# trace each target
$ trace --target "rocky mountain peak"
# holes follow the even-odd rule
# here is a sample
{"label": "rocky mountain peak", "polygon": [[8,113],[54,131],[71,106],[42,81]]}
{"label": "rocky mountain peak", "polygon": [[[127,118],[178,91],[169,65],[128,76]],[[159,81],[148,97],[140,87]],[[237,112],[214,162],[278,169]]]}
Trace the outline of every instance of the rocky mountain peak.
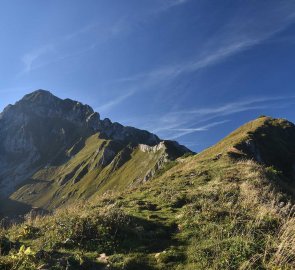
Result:
{"label": "rocky mountain peak", "polygon": [[60,100],[60,99],[53,95],[50,91],[41,89],[40,89],[38,90],[37,90],[24,96],[22,100],[25,100],[35,102],[43,102],[50,99]]}
{"label": "rocky mountain peak", "polygon": [[20,108],[18,109],[31,109],[32,112],[35,111],[37,112],[40,108],[44,108],[43,110],[45,113],[45,109],[51,109],[52,111],[57,108],[62,104],[63,100],[55,96],[50,92],[45,90],[38,90],[26,95],[13,106]]}
{"label": "rocky mountain peak", "polygon": [[82,127],[89,127],[96,131],[100,124],[100,117],[98,113],[95,113],[91,107],[80,102],[69,99],[64,100],[57,97],[48,91],[40,89],[26,95],[19,101],[12,105],[7,106],[1,114],[0,119],[5,122],[21,122],[25,124],[29,121],[38,118],[39,120],[44,118],[59,121],[68,121],[77,126]]}

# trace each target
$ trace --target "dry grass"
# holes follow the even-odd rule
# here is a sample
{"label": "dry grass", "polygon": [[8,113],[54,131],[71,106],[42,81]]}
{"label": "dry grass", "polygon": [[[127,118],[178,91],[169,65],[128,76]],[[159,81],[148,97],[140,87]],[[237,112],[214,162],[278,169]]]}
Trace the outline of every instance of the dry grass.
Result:
{"label": "dry grass", "polygon": [[295,269],[295,219],[294,217],[290,217],[283,223],[279,231],[277,244],[276,251],[272,258],[271,257],[270,265],[275,266],[273,267],[278,267],[289,264],[293,264],[293,265]]}

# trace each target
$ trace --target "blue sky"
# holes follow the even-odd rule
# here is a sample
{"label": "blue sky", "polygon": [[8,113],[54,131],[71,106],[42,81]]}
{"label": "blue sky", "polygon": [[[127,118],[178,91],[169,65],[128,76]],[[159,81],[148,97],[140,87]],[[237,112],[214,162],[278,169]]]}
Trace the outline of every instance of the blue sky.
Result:
{"label": "blue sky", "polygon": [[49,90],[61,98],[71,98],[89,104],[105,118],[151,131],[166,139],[175,139],[194,150],[199,151],[213,144],[242,124],[255,118],[261,114],[286,118],[295,122],[295,67],[295,1],[183,0],[86,0],[81,1],[65,0],[38,1],[34,0],[1,0],[0,5],[0,75],[0,111],[8,104],[13,103],[27,93],[40,88]]}

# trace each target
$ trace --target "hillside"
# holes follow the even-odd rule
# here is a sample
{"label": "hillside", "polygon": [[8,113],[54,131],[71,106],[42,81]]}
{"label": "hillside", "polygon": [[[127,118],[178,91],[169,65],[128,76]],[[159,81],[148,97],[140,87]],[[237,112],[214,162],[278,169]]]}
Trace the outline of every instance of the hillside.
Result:
{"label": "hillside", "polygon": [[[179,269],[295,269],[294,164],[295,125],[285,120],[261,117],[236,130],[214,146],[196,155],[185,158],[180,158],[157,171],[153,179],[139,185],[133,185],[122,191],[118,189],[111,192],[96,195],[87,200],[58,209],[53,215],[43,217],[30,214],[25,222],[2,230],[1,247],[3,255],[0,260],[3,269]],[[128,178],[126,173],[124,181]]]}
{"label": "hillside", "polygon": [[68,99],[63,100],[44,90],[39,90],[27,95],[15,104],[7,106],[0,115],[0,197],[1,201],[0,212],[4,215],[23,213],[27,212],[31,207],[37,207],[44,210],[49,210],[77,199],[85,199],[97,194],[101,194],[109,190],[120,190],[128,186],[137,184],[148,180],[167,162],[171,161],[191,151],[173,141],[165,141],[146,131],[124,126],[118,123],[113,123],[108,119],[101,120],[99,114],[90,107],[79,102]]}

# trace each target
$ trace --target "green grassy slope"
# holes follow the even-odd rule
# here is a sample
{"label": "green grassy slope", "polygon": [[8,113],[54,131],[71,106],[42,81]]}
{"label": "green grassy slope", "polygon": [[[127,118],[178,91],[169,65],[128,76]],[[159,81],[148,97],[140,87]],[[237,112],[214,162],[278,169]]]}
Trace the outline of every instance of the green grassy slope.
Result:
{"label": "green grassy slope", "polygon": [[68,204],[79,199],[86,199],[96,194],[102,194],[110,190],[121,190],[131,185],[140,183],[147,173],[157,167],[157,163],[166,158],[166,149],[164,148],[154,152],[144,152],[139,149],[139,146],[128,146],[122,145],[118,142],[102,139],[96,134],[90,137],[86,140],[84,148],[75,155],[67,162],[60,166],[49,166],[40,170],[30,179],[20,187],[17,191],[12,194],[11,199],[20,202],[37,207],[49,210],[57,207],[66,203]]}
{"label": "green grassy slope", "polygon": [[[194,156],[178,160],[173,167],[169,165],[158,173],[157,178],[138,186],[134,186],[124,191],[117,190],[103,195],[92,196],[90,200],[59,209],[54,215],[43,217],[28,216],[26,222],[0,231],[0,244],[3,256],[0,256],[0,265],[5,269],[185,269],[295,269],[295,234],[294,195],[290,192],[285,192],[287,187],[293,187],[294,180],[287,167],[278,167],[278,163],[270,164],[270,160],[280,159],[283,149],[271,152],[271,159],[263,160],[265,151],[271,150],[263,148],[279,140],[282,145],[286,145],[293,140],[287,134],[292,134],[293,125],[283,120],[267,118],[260,118],[245,125],[208,150]],[[255,150],[259,150],[259,155],[249,147],[249,138],[255,143]],[[286,149],[287,153],[292,153],[292,143]],[[265,133],[263,144],[257,139]],[[278,133],[280,137],[269,136]],[[124,167],[121,172],[124,176]]]}

